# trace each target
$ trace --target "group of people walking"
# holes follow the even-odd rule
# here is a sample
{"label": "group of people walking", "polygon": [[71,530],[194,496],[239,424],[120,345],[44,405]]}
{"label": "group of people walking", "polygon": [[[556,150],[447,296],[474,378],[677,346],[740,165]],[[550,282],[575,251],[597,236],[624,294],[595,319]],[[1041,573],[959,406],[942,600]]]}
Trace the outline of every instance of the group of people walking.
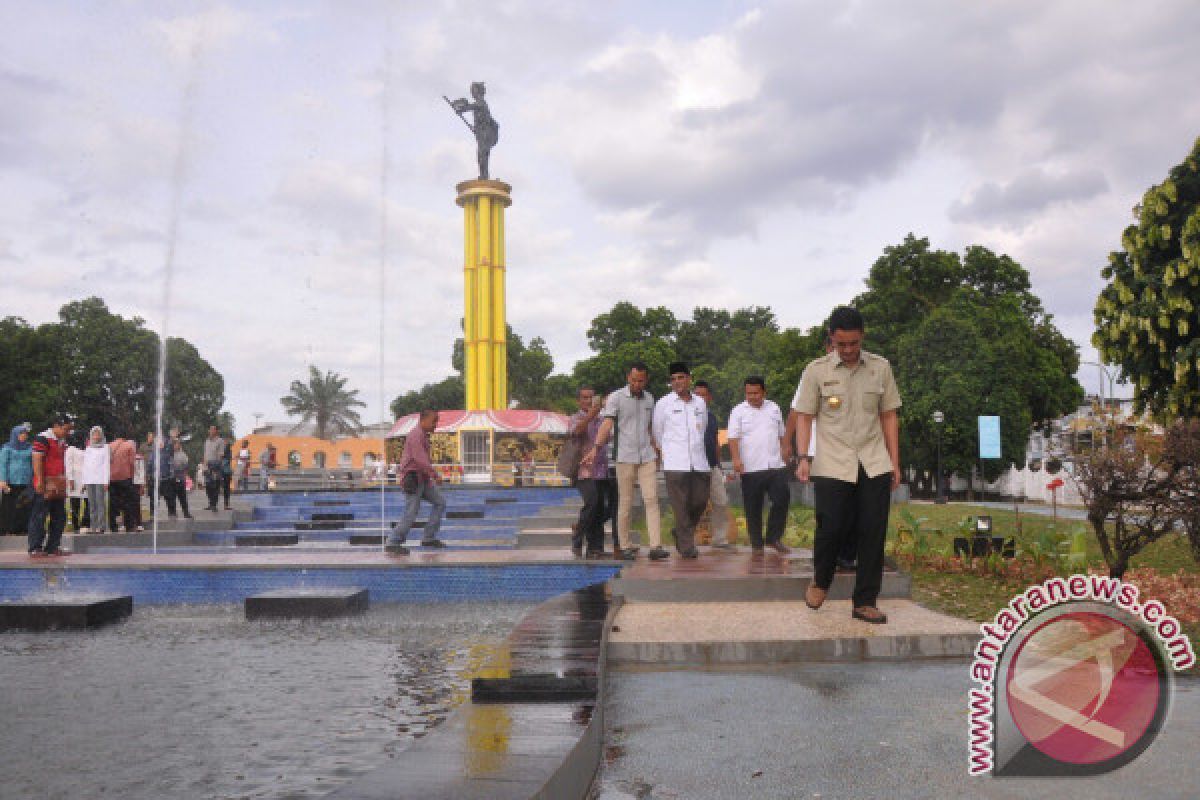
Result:
{"label": "group of people walking", "polygon": [[[791,477],[814,484],[815,507],[814,578],[804,600],[813,610],[823,605],[838,566],[856,571],[852,616],[873,624],[887,621],[876,605],[882,582],[884,545],[891,493],[900,483],[898,415],[901,399],[887,359],[862,350],[865,322],[857,309],[842,307],[834,310],[828,322],[827,354],[806,365],[786,418],[776,403],[766,398],[767,386],[762,375],[744,378],[744,400],[732,409],[726,428],[733,471],[740,483],[747,531],[753,558],[763,556],[767,547],[784,556],[791,551],[783,540],[788,518]],[[656,401],[646,388],[650,372],[642,361],[630,364],[625,385],[601,401],[592,387],[581,387],[569,428],[582,453],[575,482],[583,501],[572,549],[578,557],[602,558],[605,497],[616,494],[618,542],[613,555],[626,560],[636,560],[639,550],[631,541],[633,489],[641,490],[651,561],[670,558],[662,543],[657,474],[660,467],[674,520],[675,549],[682,559],[698,558],[694,531],[710,505],[713,549],[736,550],[729,540],[726,480],[717,451],[718,420],[708,407],[712,396],[704,382],[694,384],[686,362],[670,364],[670,392]],[[616,475],[609,479],[609,460]]]}

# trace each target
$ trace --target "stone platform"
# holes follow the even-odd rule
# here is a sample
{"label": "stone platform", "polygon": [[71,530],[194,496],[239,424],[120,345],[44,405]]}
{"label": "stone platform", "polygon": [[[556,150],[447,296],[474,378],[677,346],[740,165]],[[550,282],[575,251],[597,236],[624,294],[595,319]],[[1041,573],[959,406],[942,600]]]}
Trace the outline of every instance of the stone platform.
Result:
{"label": "stone platform", "polygon": [[101,626],[131,616],[133,608],[132,596],[82,597],[65,594],[61,596],[44,597],[20,601],[0,602],[0,631],[15,630],[43,631],[65,629],[78,630]]}
{"label": "stone platform", "polygon": [[284,589],[266,592],[247,598],[244,603],[245,619],[288,618],[330,618],[362,613],[367,610],[369,603],[368,590],[351,587],[342,589]]}
{"label": "stone platform", "polygon": [[[646,602],[745,602],[800,601],[813,577],[811,551],[797,550],[785,557],[769,550],[757,558],[744,545],[736,553],[700,547],[701,556],[693,560],[682,559],[672,551],[670,559],[660,562],[648,562],[643,548],[642,557],[628,566],[614,582],[613,591],[627,603]],[[894,569],[885,569],[881,596],[903,598],[910,596],[911,582],[909,576]],[[829,591],[830,600],[851,598],[855,574],[838,572]]]}

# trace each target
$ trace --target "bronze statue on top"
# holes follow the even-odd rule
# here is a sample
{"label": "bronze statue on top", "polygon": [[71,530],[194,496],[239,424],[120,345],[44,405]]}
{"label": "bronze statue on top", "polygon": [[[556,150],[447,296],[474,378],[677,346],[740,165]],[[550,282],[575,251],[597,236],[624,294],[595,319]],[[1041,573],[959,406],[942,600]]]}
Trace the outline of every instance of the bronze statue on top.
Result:
{"label": "bronze statue on top", "polygon": [[[461,98],[451,101],[443,95],[446,101],[474,134],[477,142],[477,157],[479,168],[479,178],[485,180],[489,178],[488,165],[491,148],[498,142],[498,124],[492,116],[484,98],[485,88],[483,82],[474,82],[469,89],[474,102]],[[473,112],[474,124],[467,122],[463,114],[468,111]]]}

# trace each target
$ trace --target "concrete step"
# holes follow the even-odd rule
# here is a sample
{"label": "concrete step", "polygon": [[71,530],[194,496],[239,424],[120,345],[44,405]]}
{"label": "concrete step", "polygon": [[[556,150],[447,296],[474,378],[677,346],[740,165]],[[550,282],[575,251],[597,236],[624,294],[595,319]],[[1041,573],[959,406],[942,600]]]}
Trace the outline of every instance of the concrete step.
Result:
{"label": "concrete step", "polygon": [[531,549],[546,548],[565,549],[570,547],[572,543],[572,532],[570,527],[564,528],[541,529],[530,531],[523,531],[517,534],[517,548],[522,549]]}

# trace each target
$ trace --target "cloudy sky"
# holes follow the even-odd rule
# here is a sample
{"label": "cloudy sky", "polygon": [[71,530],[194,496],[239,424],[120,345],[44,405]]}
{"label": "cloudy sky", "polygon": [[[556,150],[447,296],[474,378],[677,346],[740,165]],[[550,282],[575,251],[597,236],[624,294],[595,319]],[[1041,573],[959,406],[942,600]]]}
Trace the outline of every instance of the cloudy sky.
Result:
{"label": "cloudy sky", "polygon": [[[440,98],[463,96],[471,80],[484,80],[501,133],[491,172],[514,186],[508,222],[509,320],[523,337],[544,336],[561,370],[588,354],[584,335],[589,319],[623,299],[688,315],[694,306],[771,305],[784,325],[810,326],[854,295],[881,250],[912,232],[950,250],[978,242],[1019,259],[1057,322],[1091,360],[1091,312],[1103,265],[1144,190],[1187,154],[1200,128],[1195,86],[1200,73],[1200,6],[1194,2],[828,2],[419,2],[4,2],[0,3],[0,313],[45,323],[64,302],[97,293],[115,310],[192,341],[226,379],[228,404],[243,431],[255,418],[284,419],[278,399],[310,363],[345,374],[371,405],[363,419],[379,420],[380,400],[445,376],[461,312],[461,213],[454,204],[454,183],[474,176],[474,141]],[[1098,369],[1084,366],[1079,379],[1094,392]]]}

